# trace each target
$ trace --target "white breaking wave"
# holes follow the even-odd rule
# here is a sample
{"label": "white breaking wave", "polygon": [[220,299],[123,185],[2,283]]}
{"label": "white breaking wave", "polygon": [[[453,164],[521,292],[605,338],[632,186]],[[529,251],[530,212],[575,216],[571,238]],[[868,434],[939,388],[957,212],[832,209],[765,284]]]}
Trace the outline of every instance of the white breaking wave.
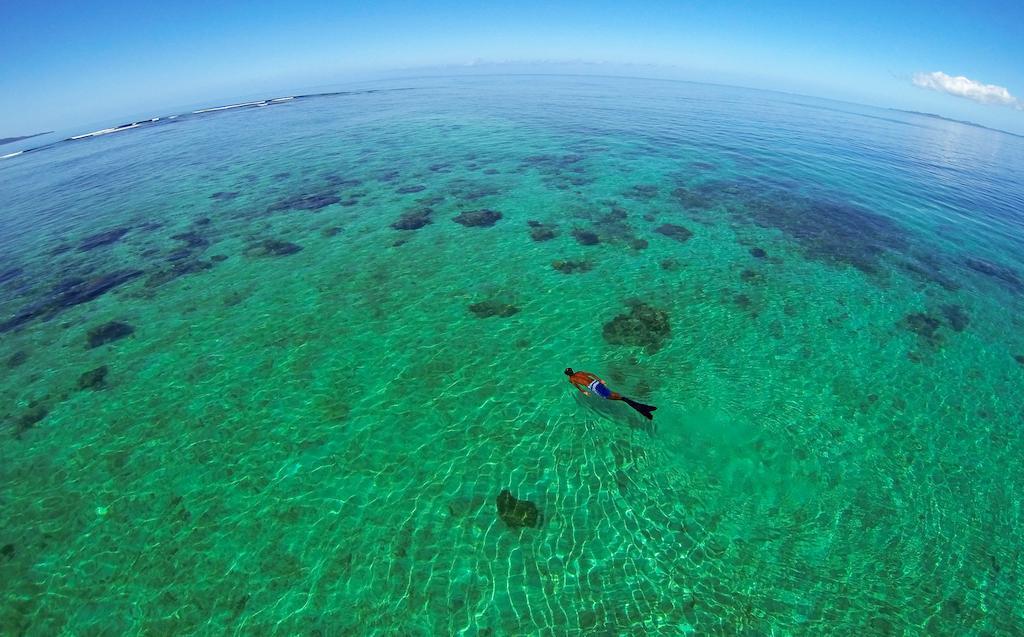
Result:
{"label": "white breaking wave", "polygon": [[5,159],[14,157],[19,155],[23,153],[25,151],[19,151],[12,153],[1,156],[0,155],[0,159]]}
{"label": "white breaking wave", "polygon": [[234,104],[197,110],[192,112],[194,114],[200,114],[231,109],[251,107],[263,107],[275,103],[279,103],[295,99],[293,96],[279,98]]}
{"label": "white breaking wave", "polygon": [[[67,141],[86,139],[131,129],[157,122],[162,119],[173,120],[181,115],[161,116],[103,129],[69,137]],[[275,98],[208,108],[192,111],[192,114],[200,114],[233,109],[251,107],[264,107],[271,104],[280,103],[296,99],[295,95]],[[0,156],[1,159],[15,156],[21,152],[8,155]]]}
{"label": "white breaking wave", "polygon": [[225,106],[215,107],[193,111],[193,114],[199,114],[217,111],[254,106],[260,106],[268,104],[266,100],[235,104]]}
{"label": "white breaking wave", "polygon": [[156,117],[145,120],[142,120],[96,131],[80,135],[70,137],[69,140],[77,140],[90,137],[94,137],[139,127],[143,125],[154,123],[160,120],[160,117]]}
{"label": "white breaking wave", "polygon": [[100,130],[76,136],[69,137],[72,140],[76,140],[91,137],[95,137],[121,131],[139,127],[140,123],[133,123]]}

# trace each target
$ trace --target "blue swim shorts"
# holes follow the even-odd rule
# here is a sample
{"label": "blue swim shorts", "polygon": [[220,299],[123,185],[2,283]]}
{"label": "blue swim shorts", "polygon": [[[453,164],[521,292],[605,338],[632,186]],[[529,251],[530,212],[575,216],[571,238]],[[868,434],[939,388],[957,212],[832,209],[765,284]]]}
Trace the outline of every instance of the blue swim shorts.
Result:
{"label": "blue swim shorts", "polygon": [[591,382],[588,386],[593,393],[603,398],[607,398],[611,395],[611,391],[602,383],[598,380],[596,380]]}

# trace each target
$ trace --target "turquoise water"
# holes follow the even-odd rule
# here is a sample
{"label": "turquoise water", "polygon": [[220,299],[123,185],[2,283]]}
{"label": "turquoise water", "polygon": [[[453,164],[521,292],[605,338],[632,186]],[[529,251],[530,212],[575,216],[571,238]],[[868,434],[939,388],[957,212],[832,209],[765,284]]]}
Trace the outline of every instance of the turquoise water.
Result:
{"label": "turquoise water", "polygon": [[[921,116],[787,95],[695,84],[600,78],[507,77],[411,80],[355,92],[187,117],[0,160],[0,478],[0,633],[16,635],[676,635],[681,634],[1002,635],[1022,626],[1022,471],[1024,138]],[[579,396],[561,372],[567,366],[599,373],[614,390],[659,407],[651,424],[620,404]],[[516,503],[511,513],[497,504],[506,489]]]}

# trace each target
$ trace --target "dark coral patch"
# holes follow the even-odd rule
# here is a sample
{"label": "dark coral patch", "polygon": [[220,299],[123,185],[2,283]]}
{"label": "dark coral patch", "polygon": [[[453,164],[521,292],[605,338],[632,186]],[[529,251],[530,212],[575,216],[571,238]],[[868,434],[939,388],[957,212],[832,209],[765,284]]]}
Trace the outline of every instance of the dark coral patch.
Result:
{"label": "dark coral patch", "polygon": [[331,186],[338,189],[346,189],[356,187],[362,185],[362,181],[358,179],[343,176],[335,174],[325,175],[325,181]]}
{"label": "dark coral patch", "polygon": [[1015,270],[1006,266],[982,259],[974,258],[967,258],[964,262],[970,269],[995,279],[1000,282],[1010,290],[1016,293],[1020,293],[1024,292],[1024,282]]}
{"label": "dark coral patch", "polygon": [[222,262],[228,259],[227,255],[219,254],[215,254],[210,257],[211,261],[216,262]]}
{"label": "dark coral patch", "polygon": [[433,210],[429,208],[422,208],[406,212],[397,220],[390,226],[397,230],[415,230],[423,227],[433,222],[431,218]]}
{"label": "dark coral patch", "polygon": [[297,253],[303,249],[300,245],[290,242],[269,238],[249,244],[244,251],[244,254],[249,257],[258,257],[285,256]]}
{"label": "dark coral patch", "polygon": [[534,220],[529,220],[527,223],[530,228],[530,236],[533,241],[540,242],[547,241],[555,238],[558,234],[555,226],[547,224]]}
{"label": "dark coral patch", "polygon": [[590,271],[593,267],[593,263],[585,260],[556,260],[551,263],[553,268],[565,274],[570,274],[586,272]]}
{"label": "dark coral patch", "polygon": [[88,279],[68,281],[58,286],[59,294],[55,300],[56,304],[62,307],[68,307],[92,300],[115,288],[136,278],[143,273],[139,270],[121,270]]}
{"label": "dark coral patch", "polygon": [[765,277],[762,272],[750,269],[744,269],[740,275],[741,281],[747,284],[754,285],[762,285],[765,281]]}
{"label": "dark coral patch", "polygon": [[1018,354],[1013,356],[1016,362],[1022,365],[1024,365],[1024,354]]}
{"label": "dark coral patch", "polygon": [[186,249],[199,249],[207,247],[209,245],[209,241],[195,231],[188,231],[176,234],[171,236],[172,239],[186,243]]}
{"label": "dark coral patch", "polygon": [[927,282],[935,283],[950,291],[956,291],[961,287],[958,283],[943,272],[938,257],[929,253],[916,254],[905,260],[898,261],[898,264],[914,276]]}
{"label": "dark coral patch", "polygon": [[585,159],[585,158],[582,154],[574,153],[559,156],[555,160],[556,165],[564,166],[569,166],[577,163]]}
{"label": "dark coral patch", "polygon": [[227,201],[232,200],[238,197],[240,193],[237,191],[221,191],[213,193],[209,198],[218,201]]}
{"label": "dark coral patch", "polygon": [[527,157],[520,166],[518,172],[531,168],[537,169],[542,175],[544,183],[549,187],[561,190],[567,190],[585,185],[594,181],[594,177],[588,177],[584,167],[578,164],[585,158],[579,154],[570,154],[568,155],[538,155]]}
{"label": "dark coral patch", "polygon": [[678,187],[672,191],[673,198],[677,200],[684,208],[701,210],[713,207],[716,201],[700,189],[692,189],[684,187]]}
{"label": "dark coral patch", "polygon": [[426,189],[426,186],[422,185],[412,185],[398,188],[396,191],[399,194],[410,194],[420,192]]}
{"label": "dark coral patch", "polygon": [[656,185],[643,185],[635,185],[623,192],[623,196],[633,199],[644,201],[648,201],[658,196],[659,189]]}
{"label": "dark coral patch", "polygon": [[342,228],[338,226],[331,226],[321,230],[321,236],[328,238],[334,237],[341,233]]}
{"label": "dark coral patch", "polygon": [[340,202],[340,198],[332,194],[321,193],[323,194],[312,194],[292,196],[279,201],[268,207],[268,211],[273,212],[284,210],[300,210],[315,211]]}
{"label": "dark coral patch", "polygon": [[557,233],[552,227],[544,227],[540,228],[532,228],[530,231],[530,236],[533,241],[538,242],[548,241],[557,237]]}
{"label": "dark coral patch", "polygon": [[833,265],[851,266],[868,274],[877,274],[889,271],[878,263],[882,257],[894,252],[907,254],[911,251],[910,232],[890,218],[855,204],[834,198],[806,196],[797,192],[788,184],[768,184],[762,179],[741,179],[734,181],[710,182],[691,188],[679,189],[677,199],[683,201],[693,198],[693,204],[701,204],[701,199],[708,199],[708,206],[716,206],[737,221],[778,230],[797,243],[807,258]]}
{"label": "dark coral patch", "polygon": [[585,158],[578,154],[567,154],[565,155],[535,155],[524,158],[523,162],[525,165],[537,167],[550,167],[565,168],[581,161]]}
{"label": "dark coral patch", "polygon": [[98,247],[109,245],[118,242],[123,236],[129,232],[130,227],[121,227],[92,235],[84,239],[79,243],[78,250],[83,252],[92,250]]}
{"label": "dark coral patch", "polygon": [[482,198],[498,194],[501,192],[501,188],[491,180],[485,181],[481,181],[469,179],[457,179],[450,181],[446,190],[449,195],[461,200],[468,201],[475,201]]}
{"label": "dark coral patch", "polygon": [[469,305],[469,309],[477,318],[504,317],[509,317],[516,314],[520,311],[519,308],[511,304],[496,300],[489,300]]}
{"label": "dark coral patch", "polygon": [[681,262],[676,259],[672,258],[668,258],[660,261],[659,264],[662,269],[668,271],[676,271],[681,270],[682,266]]}
{"label": "dark coral patch", "polygon": [[445,201],[446,197],[447,196],[440,194],[431,195],[422,197],[415,200],[418,205],[422,207],[428,207],[435,206]]}
{"label": "dark coral patch", "polygon": [[674,224],[663,224],[654,231],[682,243],[690,239],[693,235],[692,231],[682,226]]}
{"label": "dark coral patch", "polygon": [[572,230],[572,234],[579,244],[584,245],[598,245],[601,241],[599,235],[595,232],[589,230],[578,228]]}
{"label": "dark coral patch", "polygon": [[[198,240],[192,247],[183,247],[168,254],[165,259],[167,266],[152,273],[147,277],[144,285],[148,288],[155,288],[186,275],[204,272],[213,268],[213,262],[199,259],[193,249],[201,250],[205,248],[206,240]],[[179,235],[175,238],[180,238],[185,235]],[[192,236],[194,232],[186,234]]]}
{"label": "dark coral patch", "polygon": [[169,259],[171,265],[152,273],[146,280],[144,284],[146,288],[155,288],[186,275],[199,273],[212,269],[213,263],[194,258],[186,250],[177,253],[173,253]]}
{"label": "dark coral patch", "polygon": [[740,214],[759,226],[776,228],[799,243],[808,257],[828,263],[849,265],[866,273],[879,272],[878,259],[888,250],[905,251],[909,245],[907,232],[898,224],[886,217],[849,203],[819,199],[804,198],[783,192],[772,198],[748,194],[749,198],[743,202]]}
{"label": "dark coral patch", "polygon": [[615,345],[627,345],[643,347],[652,352],[659,350],[670,335],[669,316],[667,312],[650,305],[640,302],[633,302],[630,314],[620,314],[604,325],[602,334],[606,342]]}
{"label": "dark coral patch", "polygon": [[493,226],[496,222],[502,218],[502,214],[496,211],[487,209],[478,210],[463,212],[452,220],[466,227],[488,227]]}
{"label": "dark coral patch", "polygon": [[563,175],[561,174],[547,178],[545,183],[560,190],[567,190],[587,185],[596,180],[596,178],[579,175]]}
{"label": "dark coral patch", "polygon": [[15,422],[15,436],[19,438],[26,432],[34,427],[48,415],[49,411],[47,407],[41,404],[32,403],[26,412],[21,415]]}
{"label": "dark coral patch", "polygon": [[9,356],[6,361],[6,367],[9,369],[14,369],[25,363],[28,359],[29,355],[25,350],[18,350]]}
{"label": "dark coral patch", "polygon": [[496,501],[498,517],[511,528],[520,528],[524,527],[539,528],[543,522],[543,515],[535,504],[527,500],[519,500],[512,495],[509,490],[503,489],[497,497]]}
{"label": "dark coral patch", "polygon": [[224,307],[234,307],[242,303],[251,295],[252,291],[250,290],[236,290],[224,296],[222,301]]}
{"label": "dark coral patch", "polygon": [[104,365],[85,372],[79,376],[77,385],[80,390],[100,390],[106,388],[106,377],[109,371],[108,366]]}
{"label": "dark coral patch", "polygon": [[9,543],[3,546],[0,550],[0,556],[8,560],[13,558],[15,554],[15,544]]}
{"label": "dark coral patch", "polygon": [[135,330],[130,324],[118,321],[111,321],[89,330],[87,334],[87,344],[90,349],[98,347],[127,337],[133,334]]}
{"label": "dark coral patch", "polygon": [[0,332],[5,332],[16,328],[35,318],[51,318],[66,309],[95,299],[109,291],[134,279],[143,274],[141,270],[122,270],[87,279],[81,278],[73,278],[65,280],[55,286],[50,297],[24,309],[17,315],[0,324]]}
{"label": "dark coral patch", "polygon": [[942,334],[938,332],[942,324],[940,320],[928,314],[921,312],[907,314],[898,324],[899,326],[918,335],[920,339],[932,346],[938,346],[942,344],[943,340]]}
{"label": "dark coral patch", "polygon": [[953,304],[947,304],[940,307],[940,310],[950,328],[957,332],[962,332],[970,325],[970,317],[961,305]]}
{"label": "dark coral patch", "polygon": [[196,258],[196,254],[205,250],[205,240],[202,246],[184,246],[171,252],[165,257],[165,261],[172,264]]}
{"label": "dark coral patch", "polygon": [[600,223],[603,225],[607,224],[622,223],[628,218],[628,213],[626,209],[614,202],[611,202],[607,213],[600,218]]}
{"label": "dark coral patch", "polygon": [[749,251],[750,255],[754,257],[759,259],[763,259],[767,257],[766,251],[759,247],[752,247]]}
{"label": "dark coral patch", "polygon": [[[600,243],[615,245],[627,245],[635,250],[641,250],[646,248],[646,241],[635,236],[633,229],[627,221],[629,215],[626,209],[619,205],[614,201],[607,201],[608,211],[596,217],[591,229],[575,228],[572,233],[580,245],[596,245]],[[594,215],[589,215],[592,219]]]}

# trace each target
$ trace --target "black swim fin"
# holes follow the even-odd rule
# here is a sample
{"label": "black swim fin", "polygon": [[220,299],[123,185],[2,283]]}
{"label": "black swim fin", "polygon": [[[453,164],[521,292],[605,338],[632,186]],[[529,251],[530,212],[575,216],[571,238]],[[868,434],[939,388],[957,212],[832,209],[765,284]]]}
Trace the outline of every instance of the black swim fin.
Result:
{"label": "black swim fin", "polygon": [[652,412],[656,410],[658,407],[637,402],[623,396],[621,400],[640,413],[649,420],[653,420]]}

